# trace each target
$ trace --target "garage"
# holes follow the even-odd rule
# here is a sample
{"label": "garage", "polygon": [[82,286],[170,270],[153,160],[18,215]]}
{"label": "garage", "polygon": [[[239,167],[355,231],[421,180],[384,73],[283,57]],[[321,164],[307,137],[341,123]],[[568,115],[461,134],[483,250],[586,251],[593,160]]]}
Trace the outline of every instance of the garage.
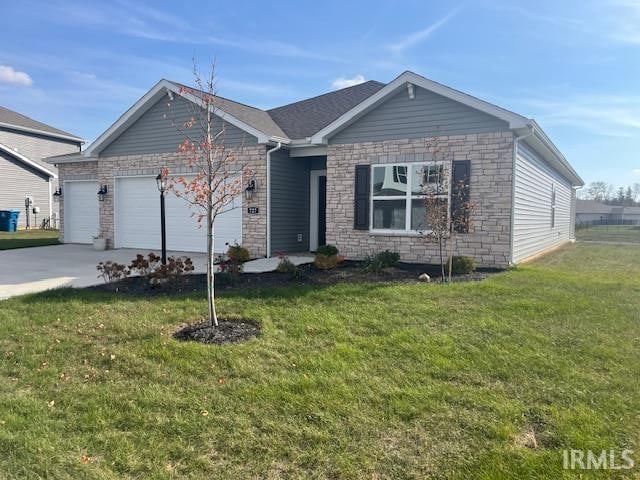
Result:
{"label": "garage", "polygon": [[63,186],[64,216],[64,243],[78,243],[87,244],[92,243],[93,239],[99,232],[98,183],[95,181],[66,181]]}
{"label": "garage", "polygon": [[[115,248],[161,249],[160,212],[160,200],[155,178],[151,176],[138,176],[136,177],[116,177],[115,182],[114,203],[115,225]],[[165,198],[167,250],[191,252],[206,252],[206,228],[199,223],[193,214],[197,210],[181,198],[169,191]],[[242,243],[242,200],[239,196],[234,206],[216,217],[215,229],[214,251],[218,253],[226,252],[227,244]]]}

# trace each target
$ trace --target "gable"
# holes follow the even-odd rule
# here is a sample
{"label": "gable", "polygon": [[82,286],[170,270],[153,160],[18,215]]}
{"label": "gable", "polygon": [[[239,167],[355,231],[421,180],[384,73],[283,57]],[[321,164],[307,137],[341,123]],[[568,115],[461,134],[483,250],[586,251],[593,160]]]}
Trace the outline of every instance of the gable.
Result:
{"label": "gable", "polygon": [[[177,94],[172,102],[165,94],[125,130],[102,150],[99,155],[103,157],[177,152],[179,146],[185,137],[185,132],[181,131],[185,122],[192,117],[192,108],[195,108],[192,103]],[[218,132],[225,126],[224,144],[228,147],[235,147],[243,145],[253,145],[257,144],[257,138],[247,133],[235,126],[216,117],[217,121],[214,125],[214,131]]]}
{"label": "gable", "polygon": [[406,88],[400,88],[384,102],[329,138],[329,143],[342,144],[410,138],[422,138],[440,135],[456,135],[505,131],[509,129],[508,122],[418,86],[414,86],[415,98],[410,99]]}

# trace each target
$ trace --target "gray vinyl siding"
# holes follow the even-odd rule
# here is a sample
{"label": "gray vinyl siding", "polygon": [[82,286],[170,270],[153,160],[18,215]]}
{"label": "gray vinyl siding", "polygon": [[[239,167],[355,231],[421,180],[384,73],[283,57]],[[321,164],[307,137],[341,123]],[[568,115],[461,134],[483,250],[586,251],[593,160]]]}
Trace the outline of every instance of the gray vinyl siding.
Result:
{"label": "gray vinyl siding", "polygon": [[[572,204],[574,200],[571,183],[554,170],[529,147],[525,143],[521,142],[518,147],[515,174],[514,207],[513,258],[516,263],[570,240],[572,236],[574,218],[573,213],[575,208]],[[553,187],[555,187],[556,199],[555,228],[551,228],[551,200]]]}
{"label": "gray vinyl siding", "polygon": [[[99,153],[104,157],[176,152],[181,142],[185,139],[184,124],[187,120],[193,117],[192,104],[183,98],[178,96],[172,103],[165,96],[151,107],[139,118]],[[257,144],[257,138],[247,133],[235,126],[221,120],[214,126],[214,132],[219,133],[224,125],[225,131],[223,138],[225,146],[229,147],[248,146]],[[190,134],[194,135],[198,132],[195,127]],[[171,107],[167,105],[171,103]]]}
{"label": "gray vinyl siding", "polygon": [[[281,150],[272,154],[271,161],[271,245],[272,255],[281,252],[303,252],[309,250],[309,168],[310,162],[302,158],[289,158],[287,150]],[[302,242],[297,241],[298,234],[302,234]]]}
{"label": "gray vinyl siding", "polygon": [[40,213],[37,218],[38,225],[42,219],[49,217],[49,193],[48,176],[26,165],[22,162],[3,152],[0,152],[0,210],[20,210],[18,228],[23,228],[26,224],[24,200],[27,195],[33,197],[34,206],[40,207]]}
{"label": "gray vinyl siding", "polygon": [[[41,135],[11,130],[11,129],[0,127],[0,143],[18,151],[21,154],[32,160],[38,161],[46,157],[66,154],[80,151],[80,144],[59,139],[55,139]],[[46,164],[49,170],[55,171],[53,165]]]}
{"label": "gray vinyl siding", "polygon": [[486,133],[508,130],[508,123],[455,101],[416,86],[414,99],[410,99],[406,88],[402,88],[398,93],[332,137],[329,142],[335,144],[347,144],[409,138],[421,138],[439,135],[458,135],[474,133]]}

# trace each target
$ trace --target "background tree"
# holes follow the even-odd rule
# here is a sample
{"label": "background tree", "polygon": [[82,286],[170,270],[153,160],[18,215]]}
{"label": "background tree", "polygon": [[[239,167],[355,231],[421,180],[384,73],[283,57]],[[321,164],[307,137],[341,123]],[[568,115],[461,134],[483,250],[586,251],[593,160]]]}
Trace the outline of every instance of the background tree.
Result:
{"label": "background tree", "polygon": [[604,202],[609,200],[612,194],[613,190],[613,186],[603,181],[590,182],[587,192],[588,199],[595,200],[595,201]]}
{"label": "background tree", "polygon": [[186,159],[187,163],[193,170],[193,175],[185,176],[171,176],[169,169],[163,169],[162,174],[167,178],[169,188],[175,195],[184,199],[194,208],[194,215],[199,223],[207,229],[207,273],[209,321],[212,327],[219,326],[215,303],[214,271],[215,220],[219,215],[235,207],[235,199],[244,192],[241,173],[248,179],[253,173],[244,165],[239,162],[236,149],[226,148],[224,143],[225,125],[215,113],[217,100],[216,74],[215,63],[211,64],[209,72],[203,77],[199,72],[194,61],[194,87],[180,87],[180,94],[191,98],[194,102],[187,102],[190,117],[181,124],[174,119],[174,124],[185,136],[178,148],[178,153]]}

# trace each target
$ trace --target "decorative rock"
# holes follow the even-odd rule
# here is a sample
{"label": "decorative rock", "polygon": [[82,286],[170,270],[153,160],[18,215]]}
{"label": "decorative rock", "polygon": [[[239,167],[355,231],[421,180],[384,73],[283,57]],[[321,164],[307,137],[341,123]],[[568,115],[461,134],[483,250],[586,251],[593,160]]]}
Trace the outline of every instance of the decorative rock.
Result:
{"label": "decorative rock", "polygon": [[424,282],[429,283],[431,282],[431,277],[426,273],[422,273],[418,278],[419,280]]}

